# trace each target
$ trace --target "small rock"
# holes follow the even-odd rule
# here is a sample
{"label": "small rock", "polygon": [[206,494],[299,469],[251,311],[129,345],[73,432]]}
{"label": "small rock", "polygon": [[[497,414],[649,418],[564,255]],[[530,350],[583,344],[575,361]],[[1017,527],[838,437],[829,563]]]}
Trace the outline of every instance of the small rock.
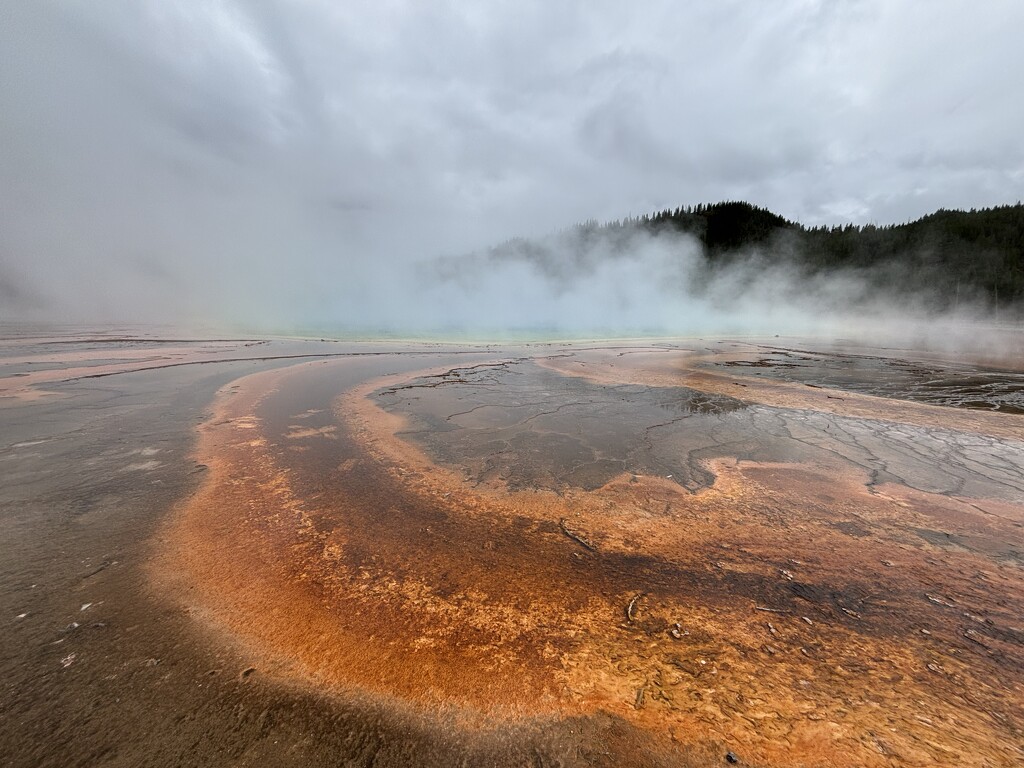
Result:
{"label": "small rock", "polygon": [[636,709],[640,709],[644,707],[645,703],[645,687],[640,687],[636,692],[634,706]]}
{"label": "small rock", "polygon": [[241,679],[245,679],[252,675],[256,671],[256,667],[249,667],[245,669],[240,673]]}
{"label": "small rock", "polygon": [[726,762],[732,764],[737,764],[739,761],[738,757],[732,752],[730,751],[726,753],[725,758]]}
{"label": "small rock", "polygon": [[685,636],[689,635],[688,631],[682,629],[682,628],[679,622],[673,624],[671,630],[670,628],[669,634],[675,639],[681,639]]}
{"label": "small rock", "polygon": [[966,638],[982,646],[987,648],[990,646],[986,643],[981,634],[972,629],[969,629],[962,634]]}

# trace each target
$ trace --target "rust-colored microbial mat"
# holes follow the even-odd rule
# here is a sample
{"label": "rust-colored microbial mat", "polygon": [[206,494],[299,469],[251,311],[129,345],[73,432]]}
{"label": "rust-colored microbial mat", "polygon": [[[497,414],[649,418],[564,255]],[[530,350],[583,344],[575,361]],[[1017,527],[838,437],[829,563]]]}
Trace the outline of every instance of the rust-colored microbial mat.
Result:
{"label": "rust-colored microbial mat", "polygon": [[[547,348],[371,380],[349,390],[338,383],[348,361],[306,363],[241,379],[221,393],[196,449],[209,479],[169,526],[170,547],[156,565],[206,625],[263,654],[283,683],[367,696],[471,729],[536,718],[588,717],[602,712],[623,719],[655,749],[722,761],[727,750],[745,765],[1021,765],[1024,757],[1024,418],[1015,409],[1014,373],[986,373],[985,392],[964,398],[965,383],[946,369],[947,403],[931,366],[905,366],[906,386],[870,391],[872,364],[885,377],[886,358],[858,358],[856,376],[843,376],[844,359],[824,353],[804,353],[798,377],[785,358],[797,352],[718,343],[682,349]],[[624,746],[620,764],[643,763]]]}

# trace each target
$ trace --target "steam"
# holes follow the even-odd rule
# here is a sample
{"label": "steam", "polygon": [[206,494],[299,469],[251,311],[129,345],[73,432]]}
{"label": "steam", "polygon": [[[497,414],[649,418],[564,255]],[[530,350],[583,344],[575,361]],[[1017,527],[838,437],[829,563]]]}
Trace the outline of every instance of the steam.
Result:
{"label": "steam", "polygon": [[698,243],[686,237],[588,228],[490,247],[516,234],[531,235],[584,219],[725,199],[748,200],[809,225],[906,221],[938,209],[1004,204],[1018,197],[1024,156],[1017,128],[1024,118],[1020,86],[1001,75],[1020,69],[1024,50],[1016,39],[1024,8],[946,3],[922,35],[919,7],[894,3],[817,4],[788,0],[772,7],[652,2],[641,8],[532,2],[490,5],[483,12],[456,4],[357,5],[339,13],[332,3],[154,1],[4,3],[0,24],[0,322],[155,323],[279,333],[497,336],[745,333],[850,335],[862,328],[946,336],[945,326],[1004,321],[965,296],[952,313],[937,313],[932,298],[895,273],[882,289],[875,276],[850,272],[809,277],[780,251],[745,252],[722,268],[708,269]]}
{"label": "steam", "polygon": [[914,282],[899,265],[872,271],[850,269],[812,274],[786,251],[752,249],[714,266],[705,256],[700,242],[691,236],[671,232],[651,233],[640,228],[579,227],[535,241],[517,240],[477,253],[422,262],[415,273],[419,292],[405,304],[418,307],[417,325],[446,333],[491,335],[507,333],[600,337],[644,335],[773,334],[859,338],[928,346],[956,344],[959,335],[965,344],[975,335],[968,328],[999,325],[1000,319],[966,293],[953,308],[924,287],[911,288]]}

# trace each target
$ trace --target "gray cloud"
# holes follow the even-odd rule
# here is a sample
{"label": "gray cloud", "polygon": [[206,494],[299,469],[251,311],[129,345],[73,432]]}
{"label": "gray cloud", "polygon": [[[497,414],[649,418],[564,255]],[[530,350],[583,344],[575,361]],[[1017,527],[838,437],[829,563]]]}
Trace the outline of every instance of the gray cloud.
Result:
{"label": "gray cloud", "polygon": [[[577,220],[616,218],[669,205],[743,198],[809,224],[901,221],[943,207],[974,207],[1016,201],[1024,178],[1024,93],[1016,73],[1024,69],[1024,54],[1016,38],[1024,20],[1024,6],[1010,0],[985,3],[855,1],[648,3],[379,3],[111,0],[101,3],[42,0],[0,7],[0,223],[6,264],[0,318],[234,322],[274,327],[369,325],[400,328],[431,322],[441,299],[419,281],[421,261],[474,250],[519,235],[542,235]],[[578,289],[512,285],[510,273],[503,285],[511,299],[487,297],[511,325],[530,317],[586,314],[587,295]],[[620,286],[600,300],[629,304],[632,289]],[[626,268],[612,259],[600,269]]]}

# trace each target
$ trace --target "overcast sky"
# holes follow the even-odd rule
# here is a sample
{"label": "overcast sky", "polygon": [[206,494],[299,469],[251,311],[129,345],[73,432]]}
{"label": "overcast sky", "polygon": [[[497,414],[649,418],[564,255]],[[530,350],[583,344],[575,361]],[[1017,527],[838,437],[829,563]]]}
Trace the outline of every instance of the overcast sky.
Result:
{"label": "overcast sky", "polygon": [[407,305],[412,262],[482,247],[516,235],[539,235],[588,218],[605,220],[683,204],[742,198],[804,223],[901,222],[943,207],[979,207],[1018,201],[1024,181],[1024,45],[1024,3],[1014,0],[975,2],[875,0],[740,2],[396,2],[156,0],[0,0],[0,318],[235,321],[270,324],[341,324],[358,314],[385,317]]}

